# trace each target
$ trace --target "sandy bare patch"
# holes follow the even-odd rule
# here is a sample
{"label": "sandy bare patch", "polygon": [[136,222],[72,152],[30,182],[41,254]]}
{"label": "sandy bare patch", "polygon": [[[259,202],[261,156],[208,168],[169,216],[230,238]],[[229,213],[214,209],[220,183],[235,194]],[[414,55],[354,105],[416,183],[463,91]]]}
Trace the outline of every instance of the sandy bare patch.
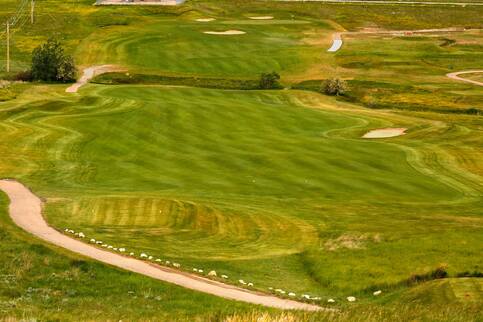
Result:
{"label": "sandy bare patch", "polygon": [[250,18],[248,19],[257,20],[271,20],[275,18],[272,16],[252,16],[247,18]]}
{"label": "sandy bare patch", "polygon": [[215,31],[207,31],[203,32],[206,34],[217,35],[239,35],[246,34],[246,32],[238,30],[228,30],[226,31],[219,32]]}
{"label": "sandy bare patch", "polygon": [[386,138],[400,136],[406,134],[405,131],[408,129],[404,128],[383,128],[385,129],[380,129],[372,130],[363,135],[362,138],[366,138],[370,139],[377,138]]}
{"label": "sandy bare patch", "polygon": [[200,18],[195,20],[198,22],[209,22],[214,21],[217,19],[213,18]]}
{"label": "sandy bare patch", "polygon": [[10,200],[9,213],[14,223],[26,231],[43,240],[69,250],[73,252],[113,266],[190,289],[229,299],[283,309],[294,309],[314,311],[322,310],[320,306],[275,297],[258,292],[254,292],[170,268],[157,265],[153,263],[107,251],[72,238],[61,233],[49,226],[42,215],[42,201],[26,187],[20,183],[12,180],[0,180],[0,190],[6,193]]}
{"label": "sandy bare patch", "polygon": [[327,240],[324,244],[324,248],[329,251],[334,251],[342,248],[349,249],[361,249],[365,248],[365,242],[372,242],[377,243],[381,242],[381,237],[378,233],[372,236],[367,234],[358,235],[344,234],[336,238]]}

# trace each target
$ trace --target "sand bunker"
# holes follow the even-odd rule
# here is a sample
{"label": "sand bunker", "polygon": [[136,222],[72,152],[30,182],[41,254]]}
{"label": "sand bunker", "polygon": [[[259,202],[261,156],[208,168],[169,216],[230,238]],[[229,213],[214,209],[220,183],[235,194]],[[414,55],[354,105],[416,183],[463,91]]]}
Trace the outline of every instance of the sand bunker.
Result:
{"label": "sand bunker", "polygon": [[216,19],[212,18],[200,18],[195,20],[198,22],[208,22],[213,21]]}
{"label": "sand bunker", "polygon": [[228,30],[226,31],[221,32],[213,31],[207,31],[203,32],[206,34],[217,35],[241,35],[246,33],[247,32],[236,30]]}
{"label": "sand bunker", "polygon": [[249,19],[256,20],[270,20],[275,18],[272,16],[251,16],[253,17],[249,17]]}
{"label": "sand bunker", "polygon": [[386,138],[400,136],[406,134],[405,131],[408,129],[404,128],[383,128],[385,129],[380,129],[372,130],[363,135],[362,138],[370,138],[368,139],[377,138]]}

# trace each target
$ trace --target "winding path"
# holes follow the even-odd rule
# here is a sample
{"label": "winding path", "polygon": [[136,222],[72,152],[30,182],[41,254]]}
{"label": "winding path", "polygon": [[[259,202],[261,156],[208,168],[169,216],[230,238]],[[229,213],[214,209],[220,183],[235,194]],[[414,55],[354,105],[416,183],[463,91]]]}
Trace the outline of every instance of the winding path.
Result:
{"label": "winding path", "polygon": [[105,73],[119,71],[125,71],[125,69],[119,67],[114,65],[101,65],[99,66],[92,66],[84,69],[83,74],[79,80],[75,83],[66,89],[66,93],[76,93],[79,89],[81,87],[88,83],[94,77]]}
{"label": "winding path", "polygon": [[282,299],[274,296],[247,290],[165,267],[158,266],[150,263],[106,251],[71,238],[61,233],[49,226],[42,216],[42,201],[26,187],[17,181],[9,180],[0,180],[0,189],[7,194],[10,200],[9,212],[14,223],[26,231],[48,242],[79,254],[113,266],[190,289],[233,300],[282,309],[291,309],[313,311],[324,309],[318,306],[291,300]]}
{"label": "winding path", "polygon": [[459,75],[468,74],[483,73],[483,70],[469,70],[467,71],[462,71],[450,73],[446,74],[446,76],[454,80],[456,80],[471,83],[476,85],[483,86],[483,82],[481,82],[474,80],[464,78],[459,76]]}

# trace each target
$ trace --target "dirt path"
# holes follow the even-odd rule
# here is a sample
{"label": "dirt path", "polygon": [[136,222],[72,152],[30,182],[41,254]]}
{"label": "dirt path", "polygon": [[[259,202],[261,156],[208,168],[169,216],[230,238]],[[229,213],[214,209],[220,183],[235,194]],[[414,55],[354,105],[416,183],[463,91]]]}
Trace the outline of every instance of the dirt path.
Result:
{"label": "dirt path", "polygon": [[430,29],[408,30],[371,30],[348,32],[337,32],[333,34],[333,41],[331,46],[328,50],[328,52],[336,52],[342,47],[343,43],[342,36],[365,35],[381,35],[404,36],[431,33],[457,32],[472,31],[472,29],[467,30],[462,28],[444,28],[440,29]]}
{"label": "dirt path", "polygon": [[113,0],[96,0],[95,5],[105,5],[103,6],[110,5],[130,5],[137,6],[135,5],[160,6],[175,6],[183,3],[186,0],[169,0],[147,1],[135,1]]}
{"label": "dirt path", "polygon": [[483,82],[481,82],[474,80],[468,79],[461,77],[458,76],[461,75],[466,74],[483,73],[483,70],[469,70],[467,71],[462,71],[450,73],[449,72],[446,76],[454,80],[456,80],[471,83],[476,85],[483,86]]}
{"label": "dirt path", "polygon": [[0,189],[6,193],[10,200],[9,212],[14,223],[28,232],[46,241],[92,259],[130,271],[190,289],[233,300],[282,309],[292,309],[312,311],[322,310],[319,306],[284,299],[247,290],[169,268],[158,266],[136,259],[105,251],[69,237],[61,233],[49,226],[42,216],[42,201],[26,187],[20,183],[12,180],[0,180]]}
{"label": "dirt path", "polygon": [[67,88],[66,91],[68,93],[76,93],[80,87],[81,87],[89,82],[94,77],[104,73],[118,71],[124,71],[124,69],[118,66],[112,65],[101,65],[99,66],[92,66],[87,68],[83,70],[83,74],[79,80],[74,84]]}

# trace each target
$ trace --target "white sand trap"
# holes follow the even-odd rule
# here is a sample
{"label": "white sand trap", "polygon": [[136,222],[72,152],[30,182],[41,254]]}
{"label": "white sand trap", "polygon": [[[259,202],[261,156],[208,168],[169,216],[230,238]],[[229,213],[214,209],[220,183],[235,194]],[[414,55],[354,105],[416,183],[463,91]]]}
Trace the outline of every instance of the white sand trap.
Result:
{"label": "white sand trap", "polygon": [[341,33],[335,33],[333,36],[333,41],[332,46],[326,51],[331,52],[335,52],[339,50],[342,47],[343,43],[342,37]]}
{"label": "white sand trap", "polygon": [[213,31],[207,31],[203,32],[206,34],[217,35],[239,35],[246,34],[246,32],[237,30],[228,30],[226,31],[221,32]]}
{"label": "white sand trap", "polygon": [[335,52],[339,50],[342,46],[343,42],[342,39],[334,39],[332,45],[328,50],[328,52]]}
{"label": "white sand trap", "polygon": [[380,129],[372,130],[363,135],[362,138],[366,138],[370,139],[377,138],[386,138],[400,136],[406,134],[405,132],[408,128],[383,128],[385,129]]}
{"label": "white sand trap", "polygon": [[200,18],[195,20],[198,22],[210,22],[216,20],[213,18]]}
{"label": "white sand trap", "polygon": [[275,18],[272,16],[251,16],[253,17],[249,17],[249,19],[256,20],[271,20]]}

